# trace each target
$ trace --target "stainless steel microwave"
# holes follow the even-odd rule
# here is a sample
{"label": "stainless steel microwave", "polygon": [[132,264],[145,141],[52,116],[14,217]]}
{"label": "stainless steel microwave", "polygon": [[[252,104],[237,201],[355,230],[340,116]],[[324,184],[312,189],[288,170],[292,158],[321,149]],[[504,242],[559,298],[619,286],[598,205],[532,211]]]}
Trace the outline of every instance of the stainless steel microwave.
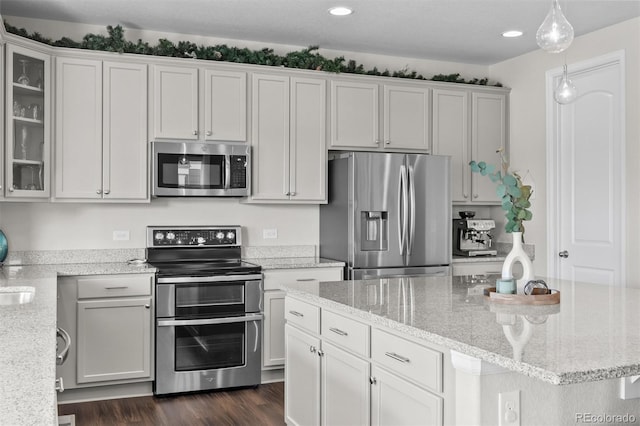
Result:
{"label": "stainless steel microwave", "polygon": [[178,197],[182,196],[193,197],[243,197],[250,195],[251,169],[250,147],[243,143],[217,142],[177,142],[152,141],[151,145],[152,193],[154,197]]}

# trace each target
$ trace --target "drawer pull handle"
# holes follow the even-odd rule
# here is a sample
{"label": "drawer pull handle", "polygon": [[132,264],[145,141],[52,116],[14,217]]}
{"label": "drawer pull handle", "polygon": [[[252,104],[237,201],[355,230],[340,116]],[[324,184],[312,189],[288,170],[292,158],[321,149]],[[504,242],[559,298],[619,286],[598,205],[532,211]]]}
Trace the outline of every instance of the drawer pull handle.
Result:
{"label": "drawer pull handle", "polygon": [[296,311],[290,310],[289,313],[293,315],[301,318],[304,317],[304,314],[301,313]]}
{"label": "drawer pull handle", "polygon": [[397,354],[392,352],[385,352],[385,355],[400,362],[405,363],[409,363],[410,361],[410,359]]}
{"label": "drawer pull handle", "polygon": [[105,287],[106,290],[110,290],[125,289],[129,287],[127,286],[117,286],[115,287]]}
{"label": "drawer pull handle", "polygon": [[347,336],[348,334],[348,333],[339,329],[335,328],[329,328],[329,330],[339,335],[343,336]]}
{"label": "drawer pull handle", "polygon": [[316,281],[316,279],[312,278],[302,278],[300,279],[296,279],[297,282],[301,282]]}

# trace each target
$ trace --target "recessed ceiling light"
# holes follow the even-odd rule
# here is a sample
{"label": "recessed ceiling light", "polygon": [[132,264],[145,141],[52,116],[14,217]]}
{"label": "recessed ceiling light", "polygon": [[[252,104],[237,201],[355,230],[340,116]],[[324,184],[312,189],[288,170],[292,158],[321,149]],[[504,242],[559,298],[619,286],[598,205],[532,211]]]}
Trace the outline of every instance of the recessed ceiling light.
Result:
{"label": "recessed ceiling light", "polygon": [[502,36],[506,38],[510,38],[519,37],[523,35],[523,32],[518,30],[510,30],[502,33]]}
{"label": "recessed ceiling light", "polygon": [[346,7],[339,6],[337,7],[333,7],[328,10],[328,11],[331,15],[338,16],[345,16],[349,15],[353,13],[353,9]]}

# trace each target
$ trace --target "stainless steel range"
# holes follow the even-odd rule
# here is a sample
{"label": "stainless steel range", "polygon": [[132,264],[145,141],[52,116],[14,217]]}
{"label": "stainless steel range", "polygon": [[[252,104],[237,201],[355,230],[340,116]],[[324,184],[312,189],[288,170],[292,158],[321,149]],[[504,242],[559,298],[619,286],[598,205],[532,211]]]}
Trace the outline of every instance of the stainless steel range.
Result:
{"label": "stainless steel range", "polygon": [[261,376],[261,340],[263,299],[261,267],[241,260],[241,226],[176,227],[147,227],[147,261],[158,269],[156,277],[156,378],[153,392],[158,395],[234,387],[259,385]]}

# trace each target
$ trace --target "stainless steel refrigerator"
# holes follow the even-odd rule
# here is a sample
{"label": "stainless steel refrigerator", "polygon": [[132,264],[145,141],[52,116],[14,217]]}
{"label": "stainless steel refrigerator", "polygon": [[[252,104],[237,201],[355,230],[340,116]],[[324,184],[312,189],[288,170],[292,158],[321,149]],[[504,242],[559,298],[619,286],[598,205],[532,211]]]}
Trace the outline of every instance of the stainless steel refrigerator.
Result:
{"label": "stainless steel refrigerator", "polygon": [[328,204],[320,206],[320,256],[346,262],[345,276],[349,279],[360,279],[412,275],[449,275],[451,259],[451,237],[450,158],[445,156],[436,156],[419,154],[348,152],[331,159],[328,167],[329,183]]}

